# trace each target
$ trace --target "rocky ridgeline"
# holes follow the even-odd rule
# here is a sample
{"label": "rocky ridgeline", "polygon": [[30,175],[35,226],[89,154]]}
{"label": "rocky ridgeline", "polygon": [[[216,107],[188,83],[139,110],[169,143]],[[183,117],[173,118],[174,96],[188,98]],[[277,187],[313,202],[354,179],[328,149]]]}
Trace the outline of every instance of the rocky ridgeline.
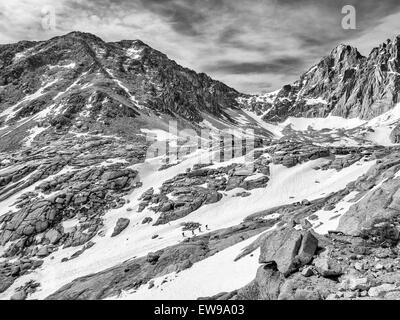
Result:
{"label": "rocky ridgeline", "polygon": [[371,119],[393,108],[399,101],[399,86],[400,72],[399,61],[400,35],[373,49],[368,57],[363,57],[355,48],[345,45],[339,45],[330,54],[301,76],[299,80],[292,84],[286,85],[277,92],[261,96],[248,97],[244,95],[239,101],[243,106],[262,116],[265,121],[276,122],[283,122],[289,117],[325,117],[329,114],[346,118],[359,117],[363,119]]}
{"label": "rocky ridgeline", "polygon": [[[269,163],[267,159],[263,158],[259,158],[254,164],[250,163],[246,165],[233,164],[228,166],[214,169],[203,165],[196,166],[191,170],[176,176],[172,179],[165,181],[160,189],[160,193],[155,194],[153,189],[147,190],[140,198],[141,202],[138,210],[142,211],[149,206],[150,210],[161,214],[154,225],[164,224],[183,217],[198,209],[204,205],[211,204],[220,201],[223,196],[222,192],[240,188],[247,190],[251,190],[265,187],[269,180]],[[257,174],[260,175],[253,179],[248,179]]]}
{"label": "rocky ridgeline", "polygon": [[289,168],[297,165],[306,162],[322,158],[330,159],[331,160],[319,168],[322,170],[333,169],[340,170],[349,166],[361,160],[361,159],[370,160],[379,159],[390,152],[383,147],[377,146],[343,147],[329,147],[319,146],[308,143],[304,143],[294,140],[283,140],[267,148],[265,151],[272,155],[272,163],[277,165],[277,163]]}

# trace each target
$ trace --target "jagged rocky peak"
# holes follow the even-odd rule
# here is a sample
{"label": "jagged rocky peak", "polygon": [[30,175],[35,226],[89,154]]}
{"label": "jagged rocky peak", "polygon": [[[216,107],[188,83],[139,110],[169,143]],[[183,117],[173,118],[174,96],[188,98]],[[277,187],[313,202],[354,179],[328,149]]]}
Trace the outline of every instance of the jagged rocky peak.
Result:
{"label": "jagged rocky peak", "polygon": [[364,58],[359,52],[356,48],[349,45],[343,44],[339,45],[333,49],[329,56],[335,60],[335,64],[342,64],[348,67],[352,67],[353,65],[358,63]]}
{"label": "jagged rocky peak", "polygon": [[[320,87],[317,94],[323,94],[322,91],[333,84],[340,82],[342,75],[346,78],[350,77],[352,72],[356,69],[365,58],[359,53],[357,49],[348,45],[341,44],[334,49],[328,56],[324,58],[301,77],[303,81],[300,85],[305,88],[309,87],[310,88],[319,82]],[[322,82],[327,84],[322,88]]]}
{"label": "jagged rocky peak", "polygon": [[387,39],[386,42],[383,43],[379,46],[373,49],[370,55],[371,60],[372,59],[377,59],[383,61],[389,61],[392,66],[394,66],[393,62],[397,62],[397,68],[398,66],[398,61],[400,58],[399,52],[400,42],[400,35],[391,39]]}
{"label": "jagged rocky peak", "polygon": [[399,35],[393,39],[389,40],[372,50],[368,57],[363,56],[352,46],[341,44],[332,50],[331,53],[301,76],[295,83],[285,86],[277,93],[266,95],[267,99],[257,98],[244,99],[245,106],[264,115],[264,120],[272,122],[281,122],[291,116],[296,117],[325,117],[329,114],[347,118],[371,119],[391,109],[399,102],[400,76]]}

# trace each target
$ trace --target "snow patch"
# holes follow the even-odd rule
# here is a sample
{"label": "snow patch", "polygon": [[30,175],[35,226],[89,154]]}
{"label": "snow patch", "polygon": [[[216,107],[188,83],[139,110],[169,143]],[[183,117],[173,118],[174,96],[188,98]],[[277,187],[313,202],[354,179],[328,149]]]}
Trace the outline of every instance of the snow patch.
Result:
{"label": "snow patch", "polygon": [[307,105],[312,105],[323,104],[327,104],[327,101],[321,98],[307,98],[306,100],[305,98],[306,104]]}
{"label": "snow patch", "polygon": [[26,139],[25,141],[25,145],[29,147],[32,143],[35,138],[40,134],[49,128],[49,126],[47,127],[40,127],[36,126],[29,130],[29,135]]}
{"label": "snow patch", "polygon": [[133,47],[126,49],[126,56],[130,57],[132,59],[138,59],[142,56],[140,55],[143,50],[141,47],[140,49]]}
{"label": "snow patch", "polygon": [[[194,300],[200,297],[212,296],[222,292],[229,292],[235,290],[244,286],[253,280],[259,266],[258,259],[260,253],[260,249],[258,249],[250,255],[248,255],[237,261],[233,261],[247,245],[249,245],[260,236],[257,235],[217,253],[210,257],[196,263],[190,268],[178,273],[173,273],[153,279],[155,284],[152,289],[148,289],[148,284],[142,286],[136,291],[128,292],[124,292],[118,297],[109,298],[109,300],[134,300],[138,299],[165,300]],[[161,284],[166,278],[167,282]]]}

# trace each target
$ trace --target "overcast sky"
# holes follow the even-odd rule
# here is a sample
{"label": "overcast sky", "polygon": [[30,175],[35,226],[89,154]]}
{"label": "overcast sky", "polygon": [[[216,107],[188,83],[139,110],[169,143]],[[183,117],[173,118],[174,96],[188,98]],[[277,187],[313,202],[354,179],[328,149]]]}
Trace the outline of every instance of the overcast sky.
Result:
{"label": "overcast sky", "polygon": [[[253,93],[272,91],[292,81],[340,43],[347,43],[358,47],[362,54],[367,55],[371,49],[387,39],[400,34],[400,0],[394,0],[204,0],[4,0],[0,0],[0,43],[9,43],[24,40],[42,40],[76,30],[94,33],[106,41],[115,41],[123,39],[140,39],[151,46],[163,52],[182,65],[200,72],[205,72],[242,92]],[[356,8],[357,18],[357,30],[344,30],[341,25],[343,15],[341,11],[344,5],[352,5]],[[56,30],[45,30],[42,26],[43,9],[51,5],[56,15]]]}

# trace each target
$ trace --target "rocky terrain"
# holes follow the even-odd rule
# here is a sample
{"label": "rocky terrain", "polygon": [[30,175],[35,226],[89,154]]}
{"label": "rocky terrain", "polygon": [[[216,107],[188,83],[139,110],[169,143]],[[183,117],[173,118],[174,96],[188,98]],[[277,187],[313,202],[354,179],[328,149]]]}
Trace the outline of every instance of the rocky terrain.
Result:
{"label": "rocky terrain", "polygon": [[91,34],[75,32],[45,41],[0,45],[0,299],[348,299],[398,299],[400,291],[398,272],[400,265],[399,175],[400,163],[400,108],[398,104],[399,36],[386,42],[363,58],[354,47],[340,45],[296,82],[273,93],[259,96],[245,95],[207,76],[180,66],[162,53],[137,40],[108,43]]}

